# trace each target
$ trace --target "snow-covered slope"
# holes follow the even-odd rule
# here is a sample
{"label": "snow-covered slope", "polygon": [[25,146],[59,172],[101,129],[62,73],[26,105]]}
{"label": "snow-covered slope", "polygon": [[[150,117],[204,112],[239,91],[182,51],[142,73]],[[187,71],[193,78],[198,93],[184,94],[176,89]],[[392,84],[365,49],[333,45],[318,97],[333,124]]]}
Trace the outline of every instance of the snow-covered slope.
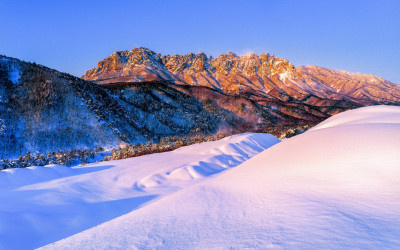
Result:
{"label": "snow-covered slope", "polygon": [[354,110],[348,111],[344,113],[337,114],[334,118],[328,119],[309,130],[314,130],[333,127],[350,125],[385,124],[400,124],[400,107],[380,106],[374,106],[376,107],[365,108]]}
{"label": "snow-covered slope", "polygon": [[[45,247],[50,249],[161,248],[165,249],[242,248],[323,248],[327,249],[350,248],[367,249],[376,248],[400,248],[400,107],[375,106],[363,108],[332,117],[315,129],[298,136],[285,140],[252,158],[234,169],[178,191],[147,206]],[[75,190],[69,190],[55,183],[53,185],[69,194],[88,196],[100,201],[99,194],[83,186]],[[110,183],[101,182],[104,189],[113,188],[109,184],[116,178],[108,175]],[[96,180],[91,178],[88,185],[93,187]],[[26,187],[33,192],[41,186]],[[97,210],[93,210],[93,217],[99,216]],[[56,203],[59,199],[52,197],[50,201]],[[112,201],[112,189],[107,196]],[[128,177],[122,183],[129,183]]]}
{"label": "snow-covered slope", "polygon": [[272,135],[248,133],[229,137],[215,142],[208,142],[181,148],[171,152],[148,155],[140,157],[116,161],[112,161],[71,168],[61,166],[31,167],[24,169],[9,169],[0,171],[0,249],[30,249],[42,246],[67,237],[153,203],[183,188],[208,178],[231,167],[236,166],[267,148],[280,141]]}

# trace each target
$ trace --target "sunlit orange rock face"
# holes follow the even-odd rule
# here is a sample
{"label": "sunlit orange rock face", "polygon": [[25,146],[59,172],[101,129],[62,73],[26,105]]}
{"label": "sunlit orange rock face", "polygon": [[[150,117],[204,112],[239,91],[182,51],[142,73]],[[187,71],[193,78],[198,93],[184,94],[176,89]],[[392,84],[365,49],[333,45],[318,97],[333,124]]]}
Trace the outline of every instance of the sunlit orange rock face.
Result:
{"label": "sunlit orange rock face", "polygon": [[297,119],[312,120],[324,119],[341,111],[367,105],[382,104],[400,104],[400,87],[381,78],[372,75],[354,74],[311,66],[294,67],[288,60],[279,58],[267,53],[238,56],[234,53],[222,54],[215,58],[209,57],[204,53],[180,55],[162,55],[146,48],[136,48],[131,51],[124,51],[116,52],[98,63],[98,67],[90,70],[82,77],[86,80],[96,81],[100,85],[106,84],[110,86],[116,83],[133,83],[162,81],[177,86],[203,86],[227,95],[245,97],[261,107],[268,113],[274,114],[278,112],[283,117],[293,117]]}
{"label": "sunlit orange rock face", "polygon": [[210,87],[228,94],[237,94],[246,93],[275,98],[285,101],[291,98],[308,102],[318,102],[322,99],[340,100],[344,98],[362,104],[372,104],[376,102],[389,103],[396,103],[400,101],[400,88],[396,85],[374,75],[353,74],[341,71],[330,70],[315,66],[304,66],[295,68],[289,61],[274,56],[267,53],[238,56],[232,52],[220,55],[216,58],[208,57],[204,53],[181,55],[161,55],[145,48],[136,48],[131,51],[124,51],[116,52],[99,63],[97,67],[88,71],[82,78],[89,80],[94,80],[100,83],[125,82],[137,82],[161,80],[181,84],[197,85]]}
{"label": "sunlit orange rock face", "polygon": [[83,78],[87,80],[107,80],[107,82],[116,82],[120,80],[119,77],[124,77],[124,81],[128,80],[125,76],[129,76],[129,82],[140,82],[149,79],[154,79],[170,81],[180,84],[198,85],[205,86],[220,90],[226,93],[237,93],[249,91],[268,91],[275,87],[275,82],[283,83],[288,78],[297,79],[298,75],[293,65],[284,59],[277,58],[270,54],[264,53],[259,56],[255,54],[251,54],[244,56],[238,56],[231,52],[227,54],[222,54],[216,58],[208,57],[203,53],[195,54],[191,53],[186,55],[166,55],[162,56],[146,48],[136,48],[131,51],[116,52],[102,61],[98,62],[98,67],[88,71]]}

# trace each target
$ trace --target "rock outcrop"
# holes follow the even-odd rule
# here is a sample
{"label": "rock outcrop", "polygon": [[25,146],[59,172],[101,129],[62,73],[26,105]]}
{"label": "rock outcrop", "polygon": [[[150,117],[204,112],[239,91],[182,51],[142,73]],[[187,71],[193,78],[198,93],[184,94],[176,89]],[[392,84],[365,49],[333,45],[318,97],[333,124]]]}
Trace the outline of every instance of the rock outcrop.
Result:
{"label": "rock outcrop", "polygon": [[131,51],[116,52],[98,63],[98,67],[88,71],[82,78],[95,81],[99,84],[109,84],[121,82],[132,82],[136,83],[152,81],[163,81],[178,84],[197,86],[205,86],[230,95],[244,95],[254,100],[259,98],[287,102],[297,101],[315,106],[331,106],[338,102],[348,102],[363,106],[377,104],[400,104],[400,87],[381,78],[372,75],[352,74],[346,72],[330,70],[314,66],[295,67],[288,61],[266,53],[260,55],[250,54],[243,56],[238,56],[234,53],[222,54],[215,58],[209,57],[203,53],[182,55],[161,55],[146,48],[136,48]]}

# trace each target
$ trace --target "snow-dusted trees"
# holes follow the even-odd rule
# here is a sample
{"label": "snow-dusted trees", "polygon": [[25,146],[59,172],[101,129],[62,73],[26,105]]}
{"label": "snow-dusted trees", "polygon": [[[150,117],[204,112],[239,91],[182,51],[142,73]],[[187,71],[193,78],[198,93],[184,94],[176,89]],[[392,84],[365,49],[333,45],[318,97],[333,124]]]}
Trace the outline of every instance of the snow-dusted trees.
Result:
{"label": "snow-dusted trees", "polygon": [[111,154],[103,158],[104,161],[113,160],[123,159],[133,157],[149,154],[170,151],[176,149],[180,147],[208,141],[213,141],[221,139],[228,134],[215,134],[211,135],[197,134],[192,135],[183,137],[177,136],[171,136],[163,137],[158,143],[154,143],[151,141],[149,141],[143,145],[143,144],[130,145],[120,148],[111,150]]}
{"label": "snow-dusted trees", "polygon": [[68,166],[79,164],[84,164],[90,162],[94,159],[96,154],[102,152],[103,148],[99,147],[95,149],[79,150],[74,150],[66,152],[51,152],[46,155],[42,154],[31,155],[28,151],[26,155],[18,157],[17,159],[11,159],[5,158],[0,161],[0,170],[4,169],[13,168],[23,168],[31,166],[43,166],[51,164],[56,164]]}
{"label": "snow-dusted trees", "polygon": [[26,155],[28,151],[33,152],[38,152],[46,154],[50,151],[69,151],[75,148],[93,148],[106,145],[110,146],[121,140],[106,124],[101,122],[85,103],[85,99],[77,93],[79,89],[77,85],[96,85],[83,81],[77,83],[77,78],[42,66],[23,62],[16,59],[6,58],[19,66],[19,78],[17,83],[13,83],[9,78],[10,68],[0,64],[0,158],[14,158]]}

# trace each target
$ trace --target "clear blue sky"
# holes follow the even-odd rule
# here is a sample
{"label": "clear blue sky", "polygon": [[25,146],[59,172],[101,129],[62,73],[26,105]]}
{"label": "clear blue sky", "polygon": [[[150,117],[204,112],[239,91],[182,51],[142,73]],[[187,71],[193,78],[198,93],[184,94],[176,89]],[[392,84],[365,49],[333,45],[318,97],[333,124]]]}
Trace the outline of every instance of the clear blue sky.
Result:
{"label": "clear blue sky", "polygon": [[96,66],[98,61],[118,50],[130,50],[135,47],[142,46],[164,54],[200,52],[215,56],[225,52],[232,51],[238,54],[268,52],[291,61],[295,66],[306,65],[315,65],[352,72],[371,73],[400,84],[400,0],[307,0],[225,1],[221,0],[177,1],[152,1],[95,1],[73,0],[64,1],[0,0],[0,53],[25,60],[39,63],[80,77],[87,70]]}

